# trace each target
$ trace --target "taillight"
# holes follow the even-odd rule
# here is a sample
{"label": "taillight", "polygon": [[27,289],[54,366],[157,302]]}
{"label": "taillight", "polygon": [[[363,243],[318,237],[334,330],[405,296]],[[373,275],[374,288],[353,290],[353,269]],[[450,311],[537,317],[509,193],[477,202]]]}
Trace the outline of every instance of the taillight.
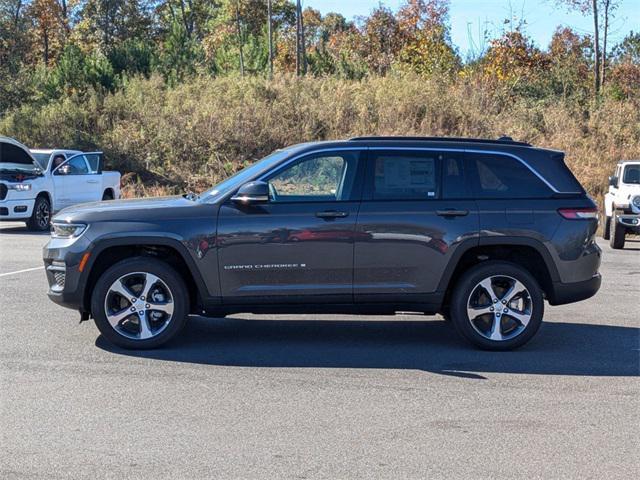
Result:
{"label": "taillight", "polygon": [[566,219],[572,219],[570,220],[579,219],[596,219],[598,214],[597,208],[562,208],[557,210],[559,214]]}

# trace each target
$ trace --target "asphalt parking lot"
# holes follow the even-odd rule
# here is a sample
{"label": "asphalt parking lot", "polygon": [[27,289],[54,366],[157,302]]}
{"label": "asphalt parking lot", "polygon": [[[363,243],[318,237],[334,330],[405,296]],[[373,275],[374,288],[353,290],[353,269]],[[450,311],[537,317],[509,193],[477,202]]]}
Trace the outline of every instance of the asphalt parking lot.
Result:
{"label": "asphalt parking lot", "polygon": [[40,257],[48,236],[28,233],[20,224],[0,224],[0,478],[480,478],[633,478],[640,473],[640,241],[628,242],[625,251],[612,251],[604,242],[603,287],[596,297],[578,304],[546,309],[544,325],[535,339],[519,351],[504,353],[480,352],[460,341],[450,326],[437,317],[409,316],[379,317],[367,322],[358,317],[274,316],[237,315],[226,319],[193,318],[180,338],[165,349],[143,352],[117,350],[100,337],[92,322],[78,323],[79,315],[49,302]]}

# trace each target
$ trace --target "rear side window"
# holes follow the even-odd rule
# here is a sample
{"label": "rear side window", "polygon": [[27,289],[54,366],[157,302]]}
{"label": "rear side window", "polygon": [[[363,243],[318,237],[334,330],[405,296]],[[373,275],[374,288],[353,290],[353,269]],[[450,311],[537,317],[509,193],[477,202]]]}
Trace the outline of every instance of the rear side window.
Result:
{"label": "rear side window", "polygon": [[471,168],[476,171],[471,176],[475,194],[477,198],[490,198],[494,199],[507,198],[549,198],[552,193],[551,189],[526,166],[514,158],[498,155],[470,154],[469,158]]}
{"label": "rear side window", "polygon": [[461,199],[473,197],[466,183],[464,175],[464,163],[461,156],[445,152],[442,156],[442,197],[445,199]]}
{"label": "rear side window", "polygon": [[425,152],[382,152],[372,154],[372,168],[373,176],[371,188],[371,196],[373,200],[423,200],[436,198],[438,193],[437,188],[437,153]]}

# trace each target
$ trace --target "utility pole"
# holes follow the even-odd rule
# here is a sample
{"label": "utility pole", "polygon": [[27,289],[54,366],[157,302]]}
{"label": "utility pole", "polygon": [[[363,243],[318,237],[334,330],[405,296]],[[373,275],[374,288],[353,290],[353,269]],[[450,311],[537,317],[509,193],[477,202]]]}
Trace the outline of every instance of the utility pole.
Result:
{"label": "utility pole", "polygon": [[270,78],[274,77],[273,76],[273,47],[272,24],[272,0],[267,0],[268,18],[268,40],[269,46],[268,44],[269,50],[269,68]]}
{"label": "utility pole", "polygon": [[300,0],[298,0],[299,9],[300,15],[300,40],[301,58],[302,66],[301,64],[302,75],[306,75],[307,68],[306,53],[305,31],[304,28],[304,21],[302,9],[300,5]]}

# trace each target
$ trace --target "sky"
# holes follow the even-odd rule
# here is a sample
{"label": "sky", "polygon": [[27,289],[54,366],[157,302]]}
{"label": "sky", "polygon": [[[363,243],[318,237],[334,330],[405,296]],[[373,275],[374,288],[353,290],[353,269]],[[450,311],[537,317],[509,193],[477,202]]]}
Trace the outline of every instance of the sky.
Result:
{"label": "sky", "polygon": [[[487,30],[490,38],[496,38],[504,28],[504,19],[522,19],[526,21],[525,31],[533,40],[538,47],[546,48],[557,25],[569,26],[582,34],[592,33],[593,29],[591,17],[557,6],[556,0],[450,0],[451,39],[463,58],[487,46],[482,40],[482,31]],[[302,0],[303,7],[310,6],[324,14],[332,11],[340,13],[350,20],[357,16],[366,16],[381,3],[395,11],[405,1],[401,0],[384,0],[380,3],[376,0]],[[621,0],[620,8],[615,12],[615,18],[611,24],[609,45],[614,46],[632,30],[640,32],[640,0]]]}

